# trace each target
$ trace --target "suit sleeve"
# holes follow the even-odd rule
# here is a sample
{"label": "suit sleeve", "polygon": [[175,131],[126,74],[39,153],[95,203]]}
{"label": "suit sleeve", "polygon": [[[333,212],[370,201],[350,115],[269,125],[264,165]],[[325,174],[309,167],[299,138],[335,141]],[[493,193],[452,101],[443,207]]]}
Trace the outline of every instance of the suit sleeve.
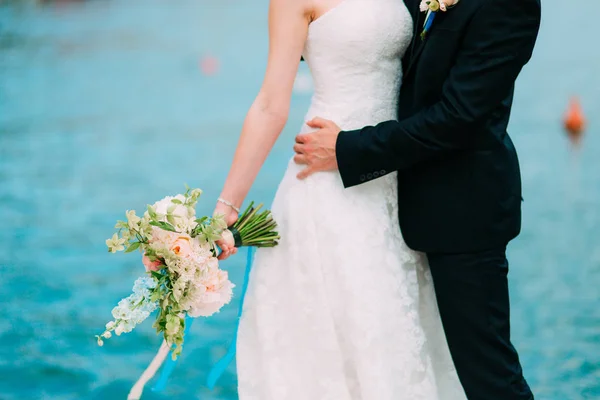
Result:
{"label": "suit sleeve", "polygon": [[522,68],[530,59],[538,33],[540,21],[540,0],[489,0],[475,14],[466,31],[456,62],[443,86],[441,99],[437,103],[400,122],[389,121],[357,130],[341,132],[336,143],[336,152],[339,169],[345,187],[353,186],[393,171],[404,169],[446,152],[467,147],[471,139],[469,127],[485,119],[512,92],[515,81]]}

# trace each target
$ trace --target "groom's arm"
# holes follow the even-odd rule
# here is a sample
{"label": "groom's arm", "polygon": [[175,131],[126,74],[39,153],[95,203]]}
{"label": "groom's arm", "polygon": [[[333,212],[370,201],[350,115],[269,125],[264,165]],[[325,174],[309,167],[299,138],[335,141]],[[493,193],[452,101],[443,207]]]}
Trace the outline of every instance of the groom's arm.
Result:
{"label": "groom's arm", "polygon": [[369,173],[377,170],[377,175],[403,169],[442,153],[466,147],[472,141],[468,127],[483,120],[509,96],[519,73],[531,56],[540,24],[540,0],[488,0],[475,14],[466,32],[455,63],[444,85],[441,100],[402,122],[390,121],[358,130],[341,132],[336,143],[336,152],[339,171],[346,187],[353,186],[364,182]]}

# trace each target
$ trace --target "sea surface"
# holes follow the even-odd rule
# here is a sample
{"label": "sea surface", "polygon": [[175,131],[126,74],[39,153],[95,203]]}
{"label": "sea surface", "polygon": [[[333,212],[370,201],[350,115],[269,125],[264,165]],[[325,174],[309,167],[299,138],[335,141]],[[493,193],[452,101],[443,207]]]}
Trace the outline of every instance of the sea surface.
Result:
{"label": "sea surface", "polygon": [[[114,338],[99,348],[94,339],[109,319],[112,306],[129,292],[133,281],[142,271],[138,254],[109,254],[103,241],[112,235],[114,222],[128,209],[142,210],[146,204],[183,190],[184,183],[205,190],[197,213],[210,213],[226,176],[244,116],[261,83],[267,52],[267,0],[152,0],[61,2],[3,1],[0,5],[0,400],[52,400],[122,399],[161,345],[149,321],[133,333]],[[600,53],[597,49],[598,19],[593,3],[545,0],[542,29],[534,57],[519,79],[510,131],[520,155],[524,187],[523,232],[510,246],[513,343],[519,349],[526,376],[539,400],[600,399],[600,124]],[[210,366],[223,355],[233,332],[239,297],[214,318],[197,320],[168,388],[162,393],[147,392],[144,399],[171,399],[236,400],[236,366],[231,366],[213,392],[203,384]],[[269,204],[292,152],[293,136],[301,125],[311,94],[307,66],[301,65],[289,122],[248,197]],[[561,118],[571,95],[579,95],[589,118],[588,129],[579,150],[573,149],[562,130]],[[239,255],[223,264],[240,290],[245,258]]]}

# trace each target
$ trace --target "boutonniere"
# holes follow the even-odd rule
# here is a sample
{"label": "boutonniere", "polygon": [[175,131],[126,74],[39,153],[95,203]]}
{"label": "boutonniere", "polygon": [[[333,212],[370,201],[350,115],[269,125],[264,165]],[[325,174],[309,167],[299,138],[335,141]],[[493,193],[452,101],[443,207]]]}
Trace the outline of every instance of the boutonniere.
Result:
{"label": "boutonniere", "polygon": [[451,8],[459,2],[459,0],[422,0],[420,4],[420,12],[427,12],[426,16],[421,34],[421,39],[424,40],[427,34],[430,30],[436,15],[440,11],[445,12]]}

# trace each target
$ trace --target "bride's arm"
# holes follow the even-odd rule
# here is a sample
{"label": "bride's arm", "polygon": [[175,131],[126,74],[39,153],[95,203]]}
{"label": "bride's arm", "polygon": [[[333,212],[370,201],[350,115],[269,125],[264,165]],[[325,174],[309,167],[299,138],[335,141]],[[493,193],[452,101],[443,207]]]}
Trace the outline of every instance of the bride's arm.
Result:
{"label": "bride's arm", "polygon": [[[307,0],[271,0],[269,8],[269,52],[266,72],[261,89],[249,110],[245,119],[232,164],[220,197],[237,208],[241,206],[260,169],[287,121],[294,81],[306,39],[311,15]],[[218,202],[214,213],[224,214],[229,225],[237,220],[237,214],[231,206]],[[223,259],[227,256],[228,249],[224,249]]]}

